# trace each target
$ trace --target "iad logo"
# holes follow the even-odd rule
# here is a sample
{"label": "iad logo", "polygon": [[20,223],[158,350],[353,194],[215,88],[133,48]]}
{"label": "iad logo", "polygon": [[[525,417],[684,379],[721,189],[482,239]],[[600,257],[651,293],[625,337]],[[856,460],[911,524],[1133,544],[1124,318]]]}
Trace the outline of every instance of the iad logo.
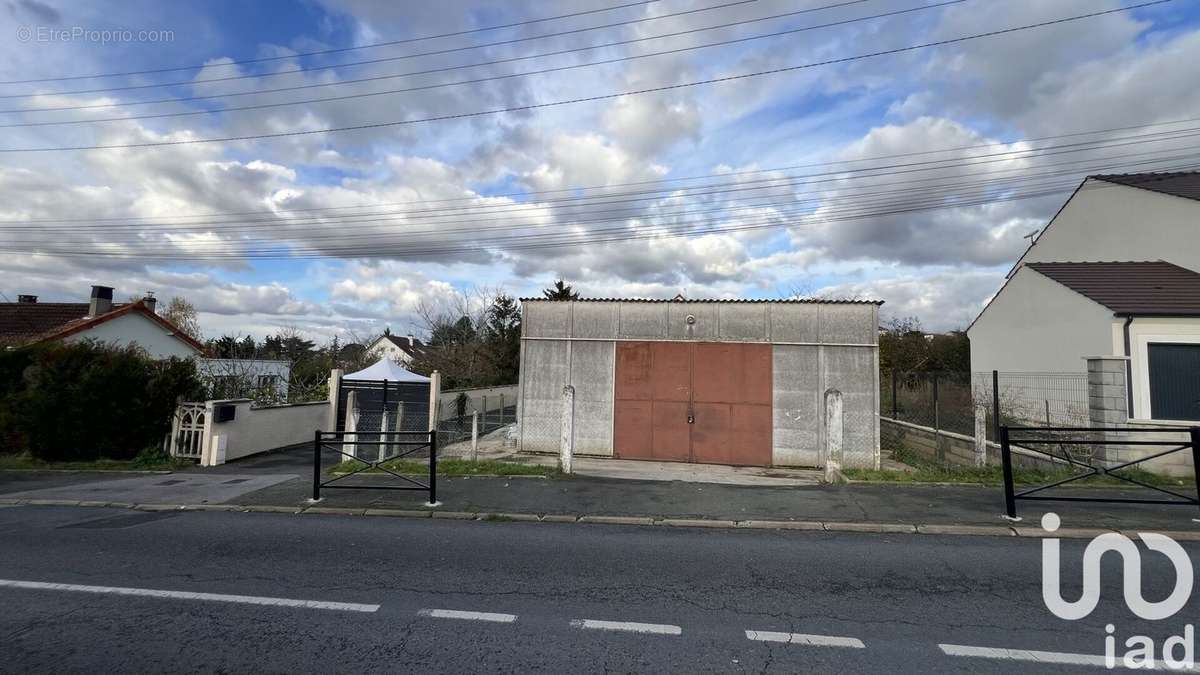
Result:
{"label": "iad logo", "polygon": [[[1171,617],[1183,608],[1190,597],[1193,586],[1193,571],[1189,555],[1176,541],[1164,535],[1155,533],[1138,533],[1139,538],[1149,549],[1166,555],[1175,568],[1176,580],[1174,591],[1165,599],[1158,602],[1147,602],[1141,595],[1141,555],[1135,543],[1126,536],[1115,532],[1098,535],[1088,544],[1083,557],[1083,591],[1079,600],[1070,603],[1062,598],[1060,584],[1060,539],[1047,537],[1042,543],[1043,582],[1042,587],[1044,602],[1051,612],[1064,620],[1076,620],[1086,617],[1097,607],[1101,594],[1100,560],[1109,550],[1118,553],[1123,561],[1123,591],[1126,604],[1135,615],[1147,620],[1159,620]],[[1055,513],[1046,513],[1042,519],[1042,527],[1048,532],[1056,532],[1062,523]]]}
{"label": "iad logo", "polygon": [[[1082,564],[1082,594],[1077,601],[1067,601],[1062,596],[1060,581],[1061,552],[1059,538],[1047,537],[1042,542],[1042,595],[1047,608],[1056,616],[1065,620],[1077,620],[1086,617],[1097,607],[1101,594],[1101,558],[1106,552],[1115,552],[1121,557],[1123,565],[1122,587],[1126,606],[1137,616],[1146,620],[1162,620],[1177,614],[1188,603],[1193,587],[1193,568],[1188,554],[1176,541],[1162,534],[1139,532],[1138,537],[1149,550],[1163,554],[1170,560],[1175,570],[1175,586],[1169,596],[1159,602],[1148,602],[1142,595],[1142,555],[1133,540],[1116,532],[1098,535],[1085,548]],[[1187,624],[1182,635],[1167,638],[1162,645],[1163,664],[1169,669],[1191,668],[1194,663],[1193,625]],[[1123,655],[1122,665],[1129,668],[1152,668],[1156,667],[1154,640],[1147,636],[1133,635],[1123,643],[1131,649]],[[1105,649],[1106,665],[1110,668],[1117,666],[1115,627],[1110,623],[1106,627]],[[1060,519],[1055,513],[1046,513],[1042,519],[1042,528],[1051,534],[1060,528]],[[1183,657],[1176,658],[1177,649],[1182,647]]]}

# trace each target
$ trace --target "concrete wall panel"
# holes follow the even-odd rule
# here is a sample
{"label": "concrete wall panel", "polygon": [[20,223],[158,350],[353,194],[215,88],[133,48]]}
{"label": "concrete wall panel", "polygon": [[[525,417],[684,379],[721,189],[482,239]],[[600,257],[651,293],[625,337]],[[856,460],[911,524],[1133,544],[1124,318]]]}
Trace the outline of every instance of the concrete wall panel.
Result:
{"label": "concrete wall panel", "polygon": [[564,341],[527,341],[524,345],[523,384],[520,426],[521,445],[524,450],[534,452],[557,452],[559,448],[562,390],[568,380],[570,342]]}
{"label": "concrete wall panel", "polygon": [[867,304],[819,304],[819,319],[820,343],[876,344],[878,339],[878,327],[874,320],[874,306]]}
{"label": "concrete wall panel", "polygon": [[836,389],[842,392],[844,417],[843,432],[843,466],[849,468],[874,468],[877,446],[875,417],[878,410],[878,392],[874,377],[874,350],[852,347],[837,347],[823,346],[824,390]]}
{"label": "concrete wall panel", "polygon": [[773,349],[773,461],[775,465],[794,466],[821,466],[823,459],[820,427],[823,422],[821,407],[822,390],[817,346],[775,345]]}
{"label": "concrete wall panel", "polygon": [[576,415],[574,427],[576,453],[611,456],[613,452],[613,412],[615,343],[610,341],[598,342],[577,341],[572,344],[571,384],[575,387],[575,401]]}
{"label": "concrete wall panel", "polygon": [[635,303],[622,303],[620,309],[620,337],[630,339],[665,339],[667,335],[668,303]]}
{"label": "concrete wall panel", "polygon": [[730,341],[768,342],[768,324],[767,317],[770,306],[766,304],[718,304],[719,320],[719,339]]}
{"label": "concrete wall panel", "polygon": [[522,334],[526,337],[569,337],[569,322],[571,305],[567,303],[547,302],[530,302],[523,304]]}
{"label": "concrete wall panel", "polygon": [[[718,317],[716,304],[708,303],[673,303],[669,306],[669,338],[679,340],[685,340],[689,339],[706,340],[715,339],[717,335]],[[690,314],[697,319],[690,327],[687,323],[686,319]]]}
{"label": "concrete wall panel", "polygon": [[571,337],[579,338],[612,339],[618,335],[618,321],[619,303],[593,303],[573,303],[573,313],[571,327]]}
{"label": "concrete wall panel", "polygon": [[772,342],[795,342],[816,343],[819,339],[818,318],[819,306],[815,304],[779,304],[770,307],[770,334]]}

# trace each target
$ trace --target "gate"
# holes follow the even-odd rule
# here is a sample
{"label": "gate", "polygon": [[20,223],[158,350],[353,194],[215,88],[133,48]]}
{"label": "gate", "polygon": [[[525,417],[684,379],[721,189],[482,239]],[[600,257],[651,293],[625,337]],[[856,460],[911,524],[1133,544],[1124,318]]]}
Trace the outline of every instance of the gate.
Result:
{"label": "gate", "polygon": [[[366,434],[367,439],[360,439],[359,434],[353,431],[315,432],[313,443],[313,486],[312,501],[320,501],[321,489],[363,489],[386,490],[428,491],[428,504],[437,504],[436,494],[437,431],[431,430],[427,432],[388,431]],[[391,470],[384,463],[406,457],[428,449],[428,482],[423,483],[411,477]],[[342,461],[353,460],[361,465],[353,471],[322,481],[322,450],[332,450],[338,453]],[[399,485],[357,484],[335,484],[370,469],[375,469],[401,482]],[[367,460],[358,456],[357,446],[372,446],[377,449],[374,460]],[[354,448],[348,453],[346,447]]]}
{"label": "gate", "polygon": [[[1200,427],[1178,429],[1148,428],[1034,427],[1015,427],[1001,426],[999,430],[1007,517],[1017,519],[1016,500],[1177,505],[1200,506],[1200,481],[1191,496],[1116,473],[1144,462],[1181,452],[1191,451],[1194,479],[1200,466]],[[1019,491],[1015,490],[1012,465],[1012,445],[1020,443],[1025,450],[1055,459],[1083,472],[1051,483]],[[1037,493],[1094,476],[1106,476],[1167,495],[1173,498],[1122,498],[1046,495]],[[1073,449],[1088,446],[1142,446],[1167,448],[1144,457],[1110,466],[1097,463],[1090,452],[1078,452]],[[1184,434],[1185,438],[1158,440],[1112,438],[1123,433]],[[1062,447],[1061,454],[1039,448],[1038,444]],[[1066,433],[1069,437],[1054,437],[1055,433]],[[1093,438],[1078,438],[1079,434]]]}
{"label": "gate", "polygon": [[201,459],[203,449],[206,406],[204,402],[186,402],[178,405],[173,416],[168,451],[171,456],[183,458]]}
{"label": "gate", "polygon": [[761,466],[772,464],[772,345],[753,343],[699,342],[618,342],[616,349],[614,424],[614,452],[618,458]]}

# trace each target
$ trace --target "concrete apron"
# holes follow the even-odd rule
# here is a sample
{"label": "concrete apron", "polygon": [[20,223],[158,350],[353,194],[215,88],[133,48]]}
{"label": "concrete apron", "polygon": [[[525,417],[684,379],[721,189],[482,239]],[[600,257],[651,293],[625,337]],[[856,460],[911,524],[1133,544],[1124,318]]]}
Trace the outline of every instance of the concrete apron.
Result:
{"label": "concrete apron", "polygon": [[[325,507],[317,505],[259,505],[158,503],[134,504],[125,502],[83,501],[67,499],[33,499],[0,497],[0,508],[31,506],[51,506],[129,509],[154,512],[179,511],[212,511],[308,515],[447,519],[492,522],[520,522],[639,526],[682,528],[716,528],[874,534],[884,535],[953,536],[991,536],[1025,538],[1041,538],[1047,536],[1046,532],[1036,527],[939,524],[935,525],[899,523],[855,522],[703,519],[654,516],[625,516],[484,512]],[[1090,539],[1108,532],[1120,531],[1129,536],[1134,536],[1131,531],[1096,528],[1061,528],[1053,534],[1059,538]],[[1155,530],[1178,541],[1200,541],[1200,531]]]}
{"label": "concrete apron", "polygon": [[[790,469],[763,467],[750,467],[636,460],[625,460],[575,456],[573,460],[573,473],[580,476],[615,479],[661,481],[674,481],[744,486],[771,486],[780,487],[813,486],[822,484],[823,472],[817,469]],[[517,454],[505,459],[509,461],[546,466],[557,466],[558,458],[553,456]]]}

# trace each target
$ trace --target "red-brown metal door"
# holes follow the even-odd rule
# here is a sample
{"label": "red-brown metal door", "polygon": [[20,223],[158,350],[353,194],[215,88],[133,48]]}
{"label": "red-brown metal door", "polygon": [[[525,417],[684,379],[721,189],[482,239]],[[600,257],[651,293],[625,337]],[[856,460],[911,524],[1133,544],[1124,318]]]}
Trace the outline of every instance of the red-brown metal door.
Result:
{"label": "red-brown metal door", "polygon": [[770,345],[747,343],[696,343],[692,378],[695,421],[692,436],[692,462],[765,466],[771,464],[772,412],[772,362]]}
{"label": "red-brown metal door", "polygon": [[770,345],[738,343],[619,342],[616,348],[614,450],[618,458],[768,466],[771,462],[771,403],[772,369]]}
{"label": "red-brown metal door", "polygon": [[685,343],[619,342],[616,351],[614,450],[617,457],[628,459],[651,459],[669,461],[688,461],[690,454],[688,411],[691,395],[691,348]]}

